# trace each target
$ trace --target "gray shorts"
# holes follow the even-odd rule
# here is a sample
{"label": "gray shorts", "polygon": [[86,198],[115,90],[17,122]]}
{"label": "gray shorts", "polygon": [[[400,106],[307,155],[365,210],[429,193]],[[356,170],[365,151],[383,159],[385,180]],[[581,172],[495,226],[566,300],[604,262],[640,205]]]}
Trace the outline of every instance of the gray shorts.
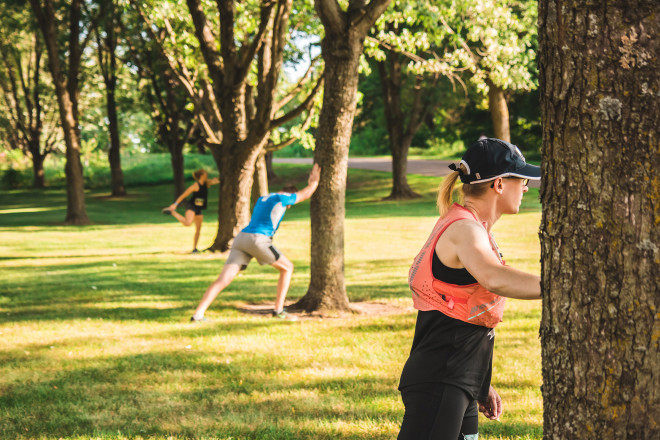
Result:
{"label": "gray shorts", "polygon": [[258,261],[260,265],[273,264],[283,254],[272,245],[272,237],[261,234],[257,234],[240,232],[235,238],[229,255],[226,264],[236,264],[241,266],[241,270],[245,268],[253,257]]}

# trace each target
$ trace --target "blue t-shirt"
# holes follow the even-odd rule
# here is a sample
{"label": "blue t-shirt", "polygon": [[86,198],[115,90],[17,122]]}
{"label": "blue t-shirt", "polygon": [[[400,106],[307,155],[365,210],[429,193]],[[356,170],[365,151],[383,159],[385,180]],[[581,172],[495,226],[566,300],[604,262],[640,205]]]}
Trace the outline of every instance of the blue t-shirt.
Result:
{"label": "blue t-shirt", "polygon": [[272,193],[268,195],[260,197],[255,205],[249,225],[242,230],[242,232],[260,234],[272,237],[275,233],[286,211],[286,207],[296,204],[296,194],[284,193]]}

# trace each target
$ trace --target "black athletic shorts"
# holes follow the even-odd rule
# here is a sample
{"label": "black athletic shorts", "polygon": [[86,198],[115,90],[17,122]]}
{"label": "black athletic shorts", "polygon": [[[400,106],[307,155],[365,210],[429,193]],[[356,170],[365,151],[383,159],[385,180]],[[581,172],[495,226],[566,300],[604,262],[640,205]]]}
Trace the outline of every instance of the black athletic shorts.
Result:
{"label": "black athletic shorts", "polygon": [[187,203],[186,210],[190,210],[194,211],[195,215],[202,215],[202,212],[203,208],[199,206],[193,205],[195,204],[191,201],[188,201]]}
{"label": "black athletic shorts", "polygon": [[410,385],[400,390],[405,408],[405,412],[400,432],[397,440],[476,440],[478,436],[478,404],[476,400],[471,399],[465,391],[450,385],[439,383],[422,383],[424,384]]}

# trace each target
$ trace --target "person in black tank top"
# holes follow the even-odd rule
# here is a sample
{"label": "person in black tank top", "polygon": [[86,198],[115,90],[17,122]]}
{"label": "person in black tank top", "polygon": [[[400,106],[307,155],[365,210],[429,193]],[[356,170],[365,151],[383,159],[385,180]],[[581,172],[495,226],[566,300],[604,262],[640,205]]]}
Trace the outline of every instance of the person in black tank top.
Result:
{"label": "person in black tank top", "polygon": [[[185,226],[195,225],[195,232],[193,242],[193,249],[192,253],[199,253],[197,246],[201,230],[203,219],[202,211],[207,208],[208,194],[208,187],[219,183],[219,178],[209,179],[207,173],[203,168],[194,172],[193,177],[196,182],[189,187],[177,198],[173,204],[163,209],[162,212],[167,215],[172,215]],[[186,202],[186,206],[185,217],[176,212],[177,206],[190,195],[190,197]]]}
{"label": "person in black tank top", "polygon": [[[515,270],[504,265],[490,237],[490,229],[500,216],[518,212],[523,193],[527,191],[527,179],[540,179],[540,168],[526,164],[517,147],[500,140],[486,138],[478,141],[470,146],[459,165],[449,166],[455,171],[443,181],[438,198],[441,218],[452,219],[445,216],[450,209],[455,184],[459,177],[463,184],[464,206],[460,209],[467,209],[474,215],[473,220],[461,217],[433,236],[436,241],[430,261],[431,273],[425,276],[442,282],[428,294],[435,300],[449,302],[443,290],[448,283],[465,294],[478,288],[499,296],[523,299],[540,299],[540,277]],[[473,324],[463,315],[446,315],[431,302],[421,306],[418,312],[410,355],[403,368],[399,386],[405,408],[405,412],[398,440],[476,440],[478,436],[478,415],[481,411],[488,419],[499,419],[502,412],[501,399],[491,385],[492,365],[495,332],[493,328]],[[439,309],[426,310],[427,306]],[[471,287],[462,291],[461,286]]]}

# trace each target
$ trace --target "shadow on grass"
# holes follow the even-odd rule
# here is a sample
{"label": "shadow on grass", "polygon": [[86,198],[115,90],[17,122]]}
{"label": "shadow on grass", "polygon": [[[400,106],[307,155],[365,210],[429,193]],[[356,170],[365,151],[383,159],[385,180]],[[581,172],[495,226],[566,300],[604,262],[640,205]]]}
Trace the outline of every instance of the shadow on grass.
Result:
{"label": "shadow on grass", "polygon": [[[363,429],[346,430],[349,425],[371,424],[375,421],[398,423],[402,410],[382,407],[377,402],[396,398],[397,393],[392,381],[374,377],[331,378],[314,380],[296,379],[297,374],[307,365],[291,365],[285,356],[269,356],[250,353],[222,353],[231,362],[218,361],[216,354],[194,352],[178,353],[161,352],[97,359],[94,367],[79,368],[74,361],[66,370],[45,373],[42,377],[14,383],[2,390],[0,405],[3,409],[3,421],[0,432],[2,438],[18,438],[27,435],[31,438],[54,438],[78,436],[111,438],[113,434],[120,433],[126,437],[145,436],[196,438],[203,435],[230,436],[237,438],[309,439],[363,439]],[[275,374],[290,373],[291,380],[285,384],[273,381],[268,372]],[[380,432],[368,438],[391,438],[391,433]],[[251,376],[249,372],[255,372],[255,365],[268,373]],[[177,387],[170,386],[170,378],[177,378]]]}
{"label": "shadow on grass", "polygon": [[[81,258],[72,263],[33,266],[30,259],[25,259],[25,264],[3,268],[5,278],[0,289],[0,323],[23,321],[33,321],[87,319],[174,321],[188,319],[208,286],[216,277],[221,268],[216,259],[174,259],[165,263],[161,260],[135,259],[121,261],[119,269],[106,262],[86,262]],[[270,267],[261,267],[255,264],[250,267],[249,272],[238,276],[213,304],[211,310],[213,314],[236,310],[236,304],[247,301],[260,302],[273,301],[276,293],[277,275]],[[304,274],[309,270],[308,265],[296,262],[298,271],[294,275],[295,284],[291,289],[289,299],[293,301],[303,294],[307,282]],[[297,282],[300,276],[305,282]]]}
{"label": "shadow on grass", "polygon": [[[391,406],[392,401],[400,402],[395,380],[376,376],[305,378],[306,363],[292,364],[286,356],[236,352],[210,353],[189,352],[161,352],[97,359],[94,367],[81,368],[72,362],[66,370],[45,373],[42,377],[12,384],[3,389],[0,398],[4,419],[0,432],[2,438],[17,438],[29,433],[30,438],[80,436],[110,438],[117,433],[130,438],[138,436],[154,437],[198,438],[202,436],[265,439],[390,439],[395,435],[403,413],[403,404]],[[541,435],[541,427],[530,424],[487,423],[482,423],[482,434],[520,437]],[[272,378],[283,374],[290,379],[284,383]],[[169,385],[172,378],[176,378],[176,386]]]}

